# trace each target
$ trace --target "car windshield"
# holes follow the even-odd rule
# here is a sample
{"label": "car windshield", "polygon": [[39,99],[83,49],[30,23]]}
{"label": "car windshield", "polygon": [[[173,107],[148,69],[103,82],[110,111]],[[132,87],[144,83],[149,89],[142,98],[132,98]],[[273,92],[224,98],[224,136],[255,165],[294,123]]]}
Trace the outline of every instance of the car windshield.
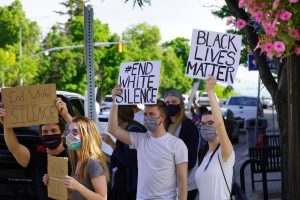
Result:
{"label": "car windshield", "polygon": [[202,92],[201,97],[208,97],[207,93],[203,93]]}
{"label": "car windshield", "polygon": [[112,102],[112,100],[113,102],[112,97],[105,97],[104,101],[107,102]]}
{"label": "car windshield", "polygon": [[248,106],[257,106],[257,100],[256,98],[244,97],[232,97],[229,101],[228,105],[233,105]]}

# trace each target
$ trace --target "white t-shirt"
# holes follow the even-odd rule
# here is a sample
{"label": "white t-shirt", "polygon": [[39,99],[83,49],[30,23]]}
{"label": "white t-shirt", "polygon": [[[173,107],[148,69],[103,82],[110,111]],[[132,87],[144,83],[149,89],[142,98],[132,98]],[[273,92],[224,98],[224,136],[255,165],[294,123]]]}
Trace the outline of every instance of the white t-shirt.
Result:
{"label": "white t-shirt", "polygon": [[177,197],[177,186],[176,165],[183,163],[188,162],[188,151],[186,146],[182,140],[173,136],[169,133],[157,138],[153,137],[150,132],[144,133],[132,133],[131,131],[130,135],[131,143],[130,147],[137,150],[138,166],[138,177],[137,196],[137,200],[153,199],[157,200],[161,199],[166,200],[175,200]]}
{"label": "white t-shirt", "polygon": [[231,190],[233,170],[235,159],[235,155],[234,150],[227,161],[225,163],[222,159],[221,152],[221,148],[219,148],[213,157],[205,172],[204,170],[213,152],[208,153],[204,158],[195,175],[197,187],[199,191],[199,199],[204,200],[226,200],[230,199],[230,194],[226,185],[221,169],[218,159],[218,155],[222,166],[230,190]]}
{"label": "white t-shirt", "polygon": [[145,111],[141,110],[135,113],[134,114],[134,120],[138,122],[143,125],[144,125],[144,112]]}

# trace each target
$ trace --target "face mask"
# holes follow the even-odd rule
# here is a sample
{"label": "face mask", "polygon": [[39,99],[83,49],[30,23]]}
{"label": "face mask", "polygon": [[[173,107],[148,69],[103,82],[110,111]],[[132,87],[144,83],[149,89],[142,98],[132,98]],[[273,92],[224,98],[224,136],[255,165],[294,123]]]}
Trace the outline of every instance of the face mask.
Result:
{"label": "face mask", "polygon": [[157,118],[154,116],[145,116],[144,119],[144,124],[146,129],[151,132],[155,132],[158,128],[160,124],[157,124]]}
{"label": "face mask", "polygon": [[175,116],[176,114],[180,112],[181,108],[181,104],[175,104],[177,105],[169,104],[171,105],[167,105],[167,108],[166,106],[168,116]]}
{"label": "face mask", "polygon": [[42,135],[41,137],[41,141],[45,147],[51,150],[53,150],[59,146],[61,142],[61,136],[62,138],[61,134],[55,134],[51,135]]}
{"label": "face mask", "polygon": [[82,141],[78,138],[72,135],[73,134],[69,134],[64,138],[66,138],[66,142],[68,149],[72,150],[76,150],[77,149],[82,145]]}
{"label": "face mask", "polygon": [[201,128],[201,134],[204,139],[209,142],[212,142],[217,136],[215,127],[212,125],[202,125]]}

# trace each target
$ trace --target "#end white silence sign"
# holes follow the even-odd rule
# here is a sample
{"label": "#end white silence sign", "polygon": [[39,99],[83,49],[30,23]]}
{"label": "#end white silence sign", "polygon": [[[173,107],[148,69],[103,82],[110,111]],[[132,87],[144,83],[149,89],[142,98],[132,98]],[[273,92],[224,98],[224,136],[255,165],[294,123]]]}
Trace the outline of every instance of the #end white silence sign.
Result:
{"label": "#end white silence sign", "polygon": [[145,104],[156,104],[157,100],[158,91],[159,85],[160,71],[161,61],[139,61],[133,62],[121,63],[118,84],[120,84],[122,88],[122,95],[118,96],[115,101],[117,105],[122,105]]}

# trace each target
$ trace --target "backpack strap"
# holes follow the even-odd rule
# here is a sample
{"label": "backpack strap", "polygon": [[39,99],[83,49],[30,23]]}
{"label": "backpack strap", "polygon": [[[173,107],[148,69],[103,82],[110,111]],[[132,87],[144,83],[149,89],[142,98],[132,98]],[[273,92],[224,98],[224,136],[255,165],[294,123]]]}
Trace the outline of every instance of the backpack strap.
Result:
{"label": "backpack strap", "polygon": [[221,166],[221,162],[218,154],[218,159],[222,172],[226,185],[230,195],[230,200],[232,200],[232,195],[227,182],[223,169],[222,164]]}

